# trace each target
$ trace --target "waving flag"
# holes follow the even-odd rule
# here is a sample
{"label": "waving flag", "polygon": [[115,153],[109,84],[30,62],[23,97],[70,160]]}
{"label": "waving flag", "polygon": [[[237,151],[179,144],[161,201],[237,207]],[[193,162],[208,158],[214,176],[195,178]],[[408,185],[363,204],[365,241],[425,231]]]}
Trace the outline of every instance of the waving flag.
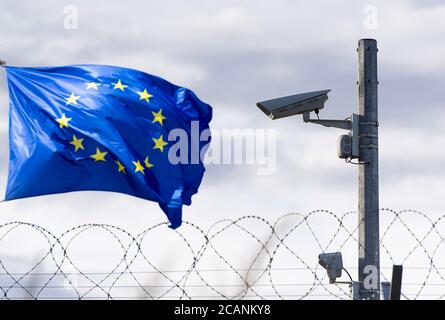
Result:
{"label": "waving flag", "polygon": [[[212,108],[200,100],[188,89],[176,86],[158,77],[135,70],[111,66],[93,65],[74,65],[62,67],[40,68],[27,68],[7,67],[7,72],[10,100],[10,153],[9,174],[5,200],[84,190],[96,190],[118,192],[157,202],[166,214],[173,228],[179,227],[182,220],[182,204],[191,204],[191,196],[197,192],[205,170],[200,158],[190,162],[191,155],[204,148],[208,142],[204,141],[192,142],[194,129],[199,134],[208,129],[212,114]],[[170,161],[169,150],[178,140],[169,141],[170,131],[181,130],[187,137],[188,152],[181,156],[182,161]],[[175,153],[185,151],[175,148]],[[173,139],[182,135],[174,134]]]}

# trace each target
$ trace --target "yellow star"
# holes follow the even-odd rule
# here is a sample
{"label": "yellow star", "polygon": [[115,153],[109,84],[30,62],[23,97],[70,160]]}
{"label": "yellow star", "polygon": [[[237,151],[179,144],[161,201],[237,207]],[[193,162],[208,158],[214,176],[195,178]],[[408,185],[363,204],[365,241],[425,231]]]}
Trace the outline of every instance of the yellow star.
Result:
{"label": "yellow star", "polygon": [[154,117],[153,121],[152,122],[152,123],[159,122],[162,126],[163,124],[163,120],[167,119],[166,118],[162,113],[162,109],[161,109],[157,112],[153,112],[152,110],[152,113]]}
{"label": "yellow star", "polygon": [[152,138],[155,143],[155,145],[153,149],[157,149],[161,150],[162,153],[163,151],[164,145],[165,147],[168,143],[163,140],[163,135],[161,135],[158,139]]}
{"label": "yellow star", "polygon": [[74,134],[73,136],[73,140],[69,143],[71,144],[75,147],[75,151],[79,151],[77,150],[80,149],[84,150],[83,143],[84,138],[78,139]]}
{"label": "yellow star", "polygon": [[122,173],[126,174],[125,169],[125,168],[119,160],[115,161],[115,162],[118,166],[118,172],[124,172]]}
{"label": "yellow star", "polygon": [[149,169],[154,166],[154,165],[149,162],[149,157],[147,156],[144,161],[144,163],[146,167],[147,168]]}
{"label": "yellow star", "polygon": [[120,79],[119,79],[117,83],[113,83],[114,87],[114,89],[121,89],[119,90],[124,91],[126,87],[127,88],[128,86],[127,85],[123,85]]}
{"label": "yellow star", "polygon": [[90,89],[98,90],[98,87],[101,85],[98,83],[93,82],[90,82],[86,83],[86,88],[87,90]]}
{"label": "yellow star", "polygon": [[91,159],[92,158],[96,161],[106,161],[105,157],[108,152],[101,152],[99,148],[96,148],[96,154],[91,155]]}
{"label": "yellow star", "polygon": [[142,174],[146,174],[144,172],[145,168],[142,165],[138,159],[137,163],[136,161],[131,162],[135,165],[135,173],[140,172],[142,172]]}
{"label": "yellow star", "polygon": [[67,127],[68,127],[68,122],[72,120],[72,118],[67,118],[64,113],[63,113],[61,118],[55,120],[59,123],[60,127],[60,128]]}
{"label": "yellow star", "polygon": [[66,105],[68,105],[72,104],[77,105],[77,100],[81,97],[79,96],[75,96],[72,92],[70,96],[71,97],[65,98],[66,102]]}
{"label": "yellow star", "polygon": [[150,102],[149,99],[154,96],[150,94],[149,94],[145,88],[143,92],[137,92],[139,95],[139,100],[144,100],[148,103]]}

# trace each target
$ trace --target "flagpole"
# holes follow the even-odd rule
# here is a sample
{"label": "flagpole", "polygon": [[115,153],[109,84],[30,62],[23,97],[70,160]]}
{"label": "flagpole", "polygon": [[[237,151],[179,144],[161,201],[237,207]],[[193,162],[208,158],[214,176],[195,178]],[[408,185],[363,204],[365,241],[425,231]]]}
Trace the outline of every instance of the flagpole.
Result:
{"label": "flagpole", "polygon": [[[0,67],[1,67],[5,68],[6,66],[6,61],[1,59],[0,60]],[[0,203],[4,202],[4,199],[0,199]]]}

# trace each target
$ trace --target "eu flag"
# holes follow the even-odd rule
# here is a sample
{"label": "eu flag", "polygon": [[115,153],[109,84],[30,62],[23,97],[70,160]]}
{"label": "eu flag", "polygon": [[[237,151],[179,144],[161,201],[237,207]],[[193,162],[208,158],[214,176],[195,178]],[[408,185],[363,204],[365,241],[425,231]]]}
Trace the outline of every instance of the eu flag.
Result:
{"label": "eu flag", "polygon": [[[174,85],[161,78],[135,70],[119,67],[99,65],[74,65],[65,67],[29,68],[7,67],[7,73],[10,101],[10,126],[9,131],[10,153],[9,174],[5,200],[76,191],[91,190],[118,192],[157,202],[166,214],[173,229],[181,225],[182,217],[182,204],[191,204],[191,196],[197,192],[205,170],[201,157],[193,160],[191,155],[204,150],[209,143],[198,138],[204,130],[209,130],[209,123],[212,117],[212,109],[188,89]],[[188,148],[178,148],[175,144],[180,142]],[[181,151],[180,161],[173,161]],[[187,141],[178,141],[185,136]]]}

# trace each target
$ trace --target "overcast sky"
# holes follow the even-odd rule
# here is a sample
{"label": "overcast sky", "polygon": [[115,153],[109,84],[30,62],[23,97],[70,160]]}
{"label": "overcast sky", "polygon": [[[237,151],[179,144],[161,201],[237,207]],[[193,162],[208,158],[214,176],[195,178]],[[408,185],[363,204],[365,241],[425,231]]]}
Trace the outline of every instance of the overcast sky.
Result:
{"label": "overcast sky", "polygon": [[[231,128],[274,129],[277,135],[277,169],[274,175],[258,176],[256,166],[238,165],[209,165],[199,192],[193,199],[192,206],[184,208],[184,219],[196,223],[205,228],[217,220],[251,214],[272,220],[289,212],[305,213],[315,209],[327,209],[339,214],[357,209],[357,168],[336,157],[336,140],[343,131],[305,124],[299,117],[271,121],[255,107],[255,102],[270,98],[313,90],[332,89],[321,117],[342,119],[358,111],[357,84],[357,41],[361,38],[377,38],[379,47],[380,185],[380,206],[396,209],[414,208],[434,217],[444,214],[445,160],[445,115],[443,97],[445,85],[445,6],[442,1],[326,1],[262,1],[195,1],[25,1],[3,0],[0,15],[0,56],[13,66],[46,66],[88,63],[126,66],[160,76],[174,83],[188,87],[213,107],[214,115],[211,127],[219,130]],[[94,192],[83,192],[21,200],[0,204],[0,222],[15,220],[32,221],[56,231],[65,229],[75,224],[91,222],[112,223],[134,231],[165,219],[157,204],[124,195]],[[8,102],[5,72],[0,70],[0,193],[5,192],[8,152],[7,135]],[[78,9],[78,28],[67,30],[64,26],[64,7],[72,4]],[[377,28],[366,27],[367,14],[364,10],[369,5],[374,6],[378,12]]]}

